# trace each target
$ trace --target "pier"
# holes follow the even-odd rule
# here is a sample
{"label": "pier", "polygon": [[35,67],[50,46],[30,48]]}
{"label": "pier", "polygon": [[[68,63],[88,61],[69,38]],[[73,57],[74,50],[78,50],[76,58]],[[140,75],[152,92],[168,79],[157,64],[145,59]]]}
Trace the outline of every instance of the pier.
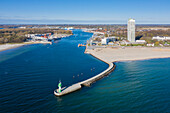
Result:
{"label": "pier", "polygon": [[81,82],[79,82],[68,87],[63,89],[62,90],[60,93],[57,91],[57,88],[54,92],[54,94],[57,96],[61,96],[71,93],[80,89],[84,86],[89,87],[92,83],[96,82],[96,81],[101,79],[109,74],[115,69],[116,65],[113,63],[108,63],[109,65],[109,67],[104,71],[97,75],[93,77],[88,79]]}

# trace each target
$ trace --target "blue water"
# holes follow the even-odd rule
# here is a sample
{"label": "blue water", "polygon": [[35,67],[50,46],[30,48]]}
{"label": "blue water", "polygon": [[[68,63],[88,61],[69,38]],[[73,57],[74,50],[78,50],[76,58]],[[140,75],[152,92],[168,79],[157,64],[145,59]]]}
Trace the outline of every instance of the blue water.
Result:
{"label": "blue water", "polygon": [[[79,30],[75,30],[74,35],[63,39],[51,45],[35,44],[37,45],[30,45],[1,52],[0,53],[0,112],[63,112],[73,112],[71,113],[80,112],[102,112],[142,112],[140,113],[149,112],[170,112],[170,59],[156,59],[140,61],[118,62],[115,71],[108,76],[92,85],[91,88],[85,87],[78,91],[62,97],[55,97],[53,94],[53,90],[57,88],[58,81],[61,80],[64,86],[67,86],[86,79],[97,74],[106,69],[108,65],[89,55],[84,53],[84,47],[78,48],[77,43],[85,43],[87,39],[91,37],[92,33],[85,33]],[[95,67],[95,70],[91,72],[91,68]]]}

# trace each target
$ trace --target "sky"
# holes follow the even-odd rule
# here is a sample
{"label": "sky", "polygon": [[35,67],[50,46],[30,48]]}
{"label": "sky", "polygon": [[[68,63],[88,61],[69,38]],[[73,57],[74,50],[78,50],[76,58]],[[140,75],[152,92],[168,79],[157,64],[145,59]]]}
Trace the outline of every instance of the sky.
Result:
{"label": "sky", "polygon": [[137,24],[170,24],[170,0],[0,0],[0,24],[126,24],[128,19],[130,18],[134,18],[135,19]]}

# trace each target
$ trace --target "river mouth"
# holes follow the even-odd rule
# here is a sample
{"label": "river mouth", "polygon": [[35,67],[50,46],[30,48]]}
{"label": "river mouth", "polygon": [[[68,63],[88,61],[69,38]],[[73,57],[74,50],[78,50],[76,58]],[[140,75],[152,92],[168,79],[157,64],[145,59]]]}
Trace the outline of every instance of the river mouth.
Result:
{"label": "river mouth", "polygon": [[[38,104],[36,108],[40,108],[48,103],[41,103],[39,102],[44,101],[51,95],[53,95],[53,91],[57,88],[58,81],[61,80],[63,86],[67,86],[87,79],[98,74],[108,68],[108,64],[105,63],[97,59],[90,55],[84,53],[85,48],[83,47],[78,48],[77,45],[80,43],[86,43],[86,40],[92,36],[92,33],[86,33],[80,30],[73,30],[74,35],[67,37],[55,42],[51,45],[47,44],[38,44],[28,45],[21,47],[1,52],[0,55],[1,62],[0,63],[0,77],[1,81],[0,85],[1,87],[1,91],[0,96],[2,101],[0,106],[4,108],[1,110],[5,112],[16,111],[24,111],[24,109],[29,108],[29,112],[35,109],[35,107],[29,107]],[[51,103],[53,99],[48,102]],[[9,106],[11,109],[7,109]],[[19,105],[23,105],[22,107]]]}
{"label": "river mouth", "polygon": [[[78,91],[62,97],[57,97],[52,93],[57,87],[59,79],[62,81],[63,86],[68,86],[81,81],[85,80],[94,76],[108,68],[108,64],[101,61],[88,54],[84,54],[85,48],[77,48],[78,43],[85,43],[87,39],[91,37],[92,34],[83,32],[75,29],[74,35],[63,39],[57,42],[52,45],[44,44],[27,45],[27,46],[17,48],[6,51],[0,52],[0,58],[1,58],[15,54],[21,50],[21,54],[12,57],[0,62],[0,89],[1,87],[0,96],[0,106],[1,112],[122,112],[170,112],[169,106],[170,94],[170,73],[170,58],[162,59],[154,59],[138,61],[124,62],[115,62],[116,69],[106,77],[89,87],[91,88],[85,87]],[[91,71],[94,66],[95,70]]]}

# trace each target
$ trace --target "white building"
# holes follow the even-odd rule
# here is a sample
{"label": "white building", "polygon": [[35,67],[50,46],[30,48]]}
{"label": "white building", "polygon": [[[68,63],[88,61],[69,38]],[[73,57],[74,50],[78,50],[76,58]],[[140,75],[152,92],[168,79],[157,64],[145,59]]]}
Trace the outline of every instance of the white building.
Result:
{"label": "white building", "polygon": [[125,44],[126,45],[131,44],[131,43],[125,40],[123,40],[119,43],[123,45]]}
{"label": "white building", "polygon": [[48,41],[48,38],[43,37],[39,36],[42,34],[27,34],[24,36],[28,37],[27,41],[46,41],[44,42]]}
{"label": "white building", "polygon": [[108,44],[109,46],[113,46],[115,44],[113,42],[109,42]]}
{"label": "white building", "polygon": [[129,31],[127,31],[128,41],[133,42],[135,42],[135,20],[133,19],[129,19],[128,24],[127,30]]}
{"label": "white building", "polygon": [[153,37],[152,40],[155,40],[153,39],[158,40],[160,41],[161,39],[162,41],[165,40],[170,40],[170,37],[157,36],[155,37]]}
{"label": "white building", "polygon": [[111,42],[115,42],[116,41],[116,37],[108,37],[110,43]]}
{"label": "white building", "polygon": [[147,46],[154,47],[154,43],[150,44],[147,44]]}
{"label": "white building", "polygon": [[68,30],[73,30],[75,28],[71,27],[66,27],[63,29]]}
{"label": "white building", "polygon": [[107,38],[105,38],[101,40],[101,44],[103,45],[107,45],[109,41],[109,39]]}
{"label": "white building", "polygon": [[112,43],[116,41],[116,38],[114,37],[106,37],[108,38],[104,38],[101,40],[101,44],[104,45],[108,45],[109,42],[113,42]]}
{"label": "white building", "polygon": [[145,44],[147,42],[144,40],[136,40],[136,43],[141,44]]}
{"label": "white building", "polygon": [[99,34],[104,35],[106,33],[100,32],[94,32],[94,34]]}

